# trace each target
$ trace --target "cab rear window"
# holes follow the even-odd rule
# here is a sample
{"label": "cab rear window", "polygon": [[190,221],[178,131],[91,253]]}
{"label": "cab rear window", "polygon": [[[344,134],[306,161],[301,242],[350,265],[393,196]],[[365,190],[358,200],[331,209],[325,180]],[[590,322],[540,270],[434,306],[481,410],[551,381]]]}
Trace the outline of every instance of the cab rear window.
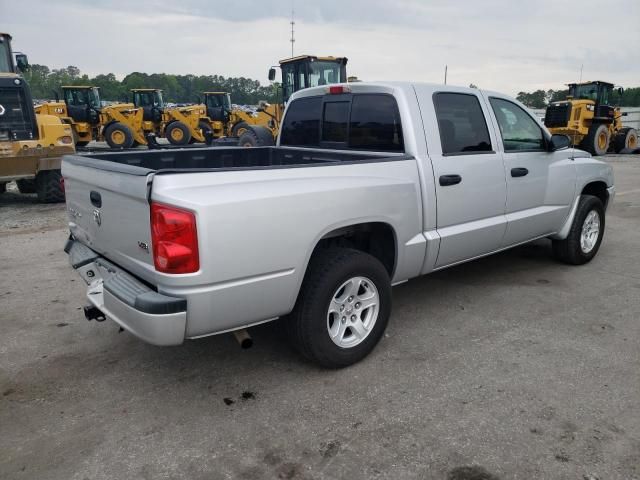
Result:
{"label": "cab rear window", "polygon": [[391,95],[379,94],[348,94],[346,95],[307,97],[293,101],[289,107],[282,126],[281,145],[340,149],[352,149],[374,151],[404,152],[404,144],[400,116],[396,101]]}

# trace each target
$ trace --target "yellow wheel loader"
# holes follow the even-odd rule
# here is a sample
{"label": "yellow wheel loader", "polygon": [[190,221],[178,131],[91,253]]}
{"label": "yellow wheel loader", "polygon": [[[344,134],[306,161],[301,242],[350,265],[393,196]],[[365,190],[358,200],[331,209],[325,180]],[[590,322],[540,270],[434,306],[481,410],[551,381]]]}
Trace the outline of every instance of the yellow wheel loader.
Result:
{"label": "yellow wheel loader", "polygon": [[62,86],[63,101],[47,102],[36,107],[36,112],[57,116],[65,123],[72,127],[76,146],[80,147],[85,146],[91,141],[106,141],[111,148],[128,148],[147,143],[142,129],[143,111],[128,103],[102,106],[98,87],[88,86]]}
{"label": "yellow wheel loader", "polygon": [[258,125],[267,126],[271,117],[265,113],[261,111],[254,113],[231,107],[231,100],[228,92],[204,92],[203,96],[207,117],[203,119],[203,125],[208,124],[210,130],[213,138],[230,137],[240,137],[247,129],[251,125]]}
{"label": "yellow wheel loader", "polygon": [[[611,150],[617,153],[627,149],[633,150],[638,148],[638,134],[635,129],[623,126],[621,119],[625,114],[621,112],[619,107],[611,106],[609,101],[614,85],[603,81],[586,82],[569,84],[569,93],[567,100],[554,102],[547,107],[544,120],[545,124],[552,134],[562,134],[568,136],[574,146],[584,149],[594,155],[603,155]],[[618,92],[622,95],[623,89],[619,87]]]}
{"label": "yellow wheel loader", "polygon": [[[269,104],[262,101],[257,111],[265,116],[260,118],[267,120],[258,125],[248,125],[246,131],[239,136],[238,145],[245,147],[249,147],[273,145],[277,136],[286,103],[292,94],[297,91],[306,88],[347,82],[346,66],[348,58],[342,57],[321,57],[305,55],[279,61],[282,76],[281,83],[282,102],[277,104]],[[272,67],[269,71],[269,80],[274,81],[276,77],[276,67]]]}
{"label": "yellow wheel loader", "polygon": [[143,111],[143,118],[142,127],[145,134],[152,133],[159,137],[165,137],[172,145],[184,145],[196,142],[206,142],[206,137],[203,128],[210,128],[205,120],[206,114],[206,107],[200,104],[181,107],[166,107],[161,90],[152,88],[131,89],[133,105]]}
{"label": "yellow wheel loader", "polygon": [[20,193],[36,193],[39,201],[45,203],[59,202],[64,201],[64,189],[60,170],[61,166],[61,156],[75,152],[71,127],[65,124],[56,116],[36,114],[28,84],[18,72],[28,69],[28,60],[25,54],[16,54],[16,63],[11,48],[11,35],[0,32],[0,193],[5,193],[7,182],[16,181]]}

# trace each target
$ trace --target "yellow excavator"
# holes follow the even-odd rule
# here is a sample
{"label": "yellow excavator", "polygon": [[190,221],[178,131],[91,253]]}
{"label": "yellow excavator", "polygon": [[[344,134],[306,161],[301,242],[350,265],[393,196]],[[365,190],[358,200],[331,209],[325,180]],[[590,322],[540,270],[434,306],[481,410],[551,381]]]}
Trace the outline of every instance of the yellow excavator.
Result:
{"label": "yellow excavator", "polygon": [[[544,124],[552,134],[560,134],[568,136],[574,146],[584,149],[594,155],[604,155],[610,150],[619,153],[625,150],[634,150],[638,148],[638,134],[636,130],[630,127],[624,127],[621,118],[626,115],[621,112],[620,108],[610,105],[610,97],[614,87],[612,83],[601,81],[584,82],[568,84],[569,92],[567,100],[552,102],[546,109]],[[618,93],[622,96],[623,90],[620,86]]]}
{"label": "yellow excavator", "polygon": [[85,146],[91,141],[106,141],[111,148],[128,148],[147,143],[142,128],[143,112],[132,104],[125,103],[103,106],[100,97],[99,88],[92,86],[62,86],[63,101],[46,102],[36,107],[36,112],[46,114],[58,116],[65,123],[72,127],[76,146],[80,147]]}
{"label": "yellow excavator", "polygon": [[[247,125],[245,132],[240,135],[238,141],[238,146],[251,147],[273,145],[278,134],[286,103],[293,93],[304,88],[348,82],[346,70],[347,58],[343,57],[321,57],[306,55],[280,60],[279,67],[281,71],[281,102],[276,104],[269,104],[262,101],[257,111],[267,120],[257,125]],[[276,77],[276,67],[272,67],[269,71],[269,80],[274,81]]]}
{"label": "yellow excavator", "polygon": [[15,63],[11,45],[12,37],[6,33],[0,33],[0,193],[5,193],[7,182],[16,181],[20,193],[36,193],[39,201],[45,203],[59,202],[64,201],[64,191],[60,169],[61,157],[75,152],[71,127],[62,123],[57,116],[36,114],[28,84],[20,74],[28,68],[28,57],[23,54],[15,54]]}

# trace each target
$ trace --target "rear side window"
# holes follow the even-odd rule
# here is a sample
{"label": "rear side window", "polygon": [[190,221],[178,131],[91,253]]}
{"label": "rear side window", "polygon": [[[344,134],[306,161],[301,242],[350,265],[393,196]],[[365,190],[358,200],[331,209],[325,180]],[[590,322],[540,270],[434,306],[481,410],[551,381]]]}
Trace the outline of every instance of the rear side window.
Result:
{"label": "rear side window", "polygon": [[395,152],[404,152],[404,147],[400,116],[396,101],[391,95],[379,94],[355,94],[347,95],[303,98],[293,101],[289,107],[282,126],[281,145]]}
{"label": "rear side window", "polygon": [[478,99],[475,95],[467,94],[442,92],[434,94],[434,102],[441,140],[443,155],[454,155],[491,152],[492,148],[486,121]]}
{"label": "rear side window", "polygon": [[320,122],[322,105],[322,97],[310,97],[297,100],[291,103],[287,112],[281,133],[281,144],[296,146],[304,146],[317,147],[319,143]]}
{"label": "rear side window", "polygon": [[399,112],[395,99],[388,95],[363,94],[354,96],[351,110],[349,144],[351,148],[366,150],[404,152],[403,137]]}

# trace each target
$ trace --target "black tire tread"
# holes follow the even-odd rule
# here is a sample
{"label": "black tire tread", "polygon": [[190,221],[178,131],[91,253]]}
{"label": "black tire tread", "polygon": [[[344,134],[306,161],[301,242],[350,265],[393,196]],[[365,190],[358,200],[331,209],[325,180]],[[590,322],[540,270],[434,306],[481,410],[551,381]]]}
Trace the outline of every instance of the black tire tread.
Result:
{"label": "black tire tread", "polygon": [[[604,235],[605,223],[605,217],[604,208],[599,198],[591,195],[582,195],[579,202],[569,233],[566,239],[562,240],[553,240],[552,245],[553,251],[555,258],[565,263],[573,265],[580,265],[589,262],[596,254],[599,249]],[[599,209],[601,225],[600,223],[601,234],[598,243],[590,253],[586,256],[582,251],[580,245],[580,238],[582,226],[587,213],[595,208]]]}
{"label": "black tire tread", "polygon": [[29,194],[36,193],[36,184],[35,179],[21,179],[16,181],[17,186],[20,193],[25,194]]}
{"label": "black tire tread", "polygon": [[37,197],[39,202],[44,203],[57,203],[65,201],[65,195],[61,183],[62,174],[60,170],[46,170],[38,172],[35,180]]}
{"label": "black tire tread", "polygon": [[[285,321],[287,336],[294,347],[304,358],[325,368],[340,368],[356,362],[363,358],[373,349],[384,332],[391,308],[390,282],[386,269],[378,259],[362,251],[346,248],[328,248],[316,252],[311,259],[294,309]],[[360,261],[369,268],[373,268],[389,283],[386,304],[380,312],[377,320],[383,328],[371,333],[368,338],[349,353],[350,359],[329,357],[326,352],[320,352],[313,343],[313,337],[311,333],[314,313],[313,309],[326,286],[325,284],[339,267]],[[382,297],[384,285],[376,285]],[[368,342],[370,348],[363,348],[356,350]]]}

